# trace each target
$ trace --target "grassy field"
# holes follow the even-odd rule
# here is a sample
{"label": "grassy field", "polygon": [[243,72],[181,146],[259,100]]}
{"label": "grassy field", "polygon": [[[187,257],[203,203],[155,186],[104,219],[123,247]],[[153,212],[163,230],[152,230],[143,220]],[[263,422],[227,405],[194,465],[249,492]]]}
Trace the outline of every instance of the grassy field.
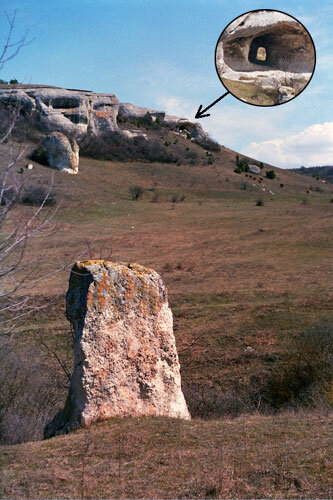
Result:
{"label": "grassy field", "polygon": [[223,498],[332,498],[333,484],[331,473],[332,422],[322,416],[301,414],[270,417],[256,416],[210,421],[194,420],[190,422],[159,418],[140,418],[112,419],[87,430],[80,430],[70,435],[54,438],[48,441],[3,447],[1,451],[2,498]]}
{"label": "grassy field", "polygon": [[[40,441],[1,447],[2,498],[105,498],[109,497],[166,498],[277,498],[332,497],[332,485],[329,481],[328,441],[331,419],[328,412],[294,413],[283,407],[278,415],[261,415],[267,383],[273,373],[284,367],[290,351],[290,342],[314,322],[332,318],[331,240],[332,216],[332,187],[320,181],[275,168],[277,179],[266,179],[264,169],[262,182],[235,173],[235,152],[225,149],[213,154],[214,164],[208,165],[205,151],[193,144],[202,157],[202,165],[183,165],[133,162],[121,163],[81,158],[79,176],[54,172],[54,188],[59,208],[57,215],[58,230],[46,238],[30,242],[27,264],[36,259],[41,273],[50,272],[74,260],[86,249],[85,257],[106,258],[110,252],[112,261],[137,262],[159,272],[167,285],[181,367],[183,389],[193,419],[191,423],[154,419],[114,420],[46,442]],[[14,411],[18,421],[11,429],[11,443],[40,439],[44,425],[65,402],[68,382],[52,351],[71,372],[72,352],[65,313],[65,297],[69,275],[69,268],[27,290],[38,304],[52,304],[26,318],[14,339],[15,355],[25,361],[20,366],[22,392]],[[52,175],[51,169],[35,164],[33,171],[23,170],[26,185],[49,185]],[[19,205],[11,213],[13,223],[20,217],[29,217],[34,207]],[[141,200],[131,201],[129,186],[139,185],[146,189]],[[0,158],[9,152],[2,146]],[[264,203],[257,207],[258,198]]]}

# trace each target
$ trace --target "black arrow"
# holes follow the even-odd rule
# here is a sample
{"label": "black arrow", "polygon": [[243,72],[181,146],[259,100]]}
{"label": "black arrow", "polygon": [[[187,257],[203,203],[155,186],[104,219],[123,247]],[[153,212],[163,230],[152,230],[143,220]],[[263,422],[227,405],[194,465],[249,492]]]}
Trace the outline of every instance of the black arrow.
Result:
{"label": "black arrow", "polygon": [[208,106],[202,110],[202,105],[200,105],[197,112],[195,116],[195,119],[199,119],[205,117],[210,116],[210,114],[204,114],[206,111],[216,104],[222,99],[227,96],[230,92],[228,90],[226,93],[221,96],[216,100]]}

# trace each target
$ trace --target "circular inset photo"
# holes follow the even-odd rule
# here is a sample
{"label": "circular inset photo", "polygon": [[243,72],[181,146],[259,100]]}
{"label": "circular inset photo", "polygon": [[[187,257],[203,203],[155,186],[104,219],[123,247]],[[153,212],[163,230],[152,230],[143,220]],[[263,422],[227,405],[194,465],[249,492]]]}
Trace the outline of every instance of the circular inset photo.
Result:
{"label": "circular inset photo", "polygon": [[266,9],[250,11],[236,18],[222,32],[217,43],[215,53],[215,64],[218,75],[222,83],[231,94],[246,103],[259,106],[272,106],[282,104],[291,100],[301,93],[309,83],[315,70],[316,56],[314,44],[310,34],[298,20],[287,14],[279,11]]}

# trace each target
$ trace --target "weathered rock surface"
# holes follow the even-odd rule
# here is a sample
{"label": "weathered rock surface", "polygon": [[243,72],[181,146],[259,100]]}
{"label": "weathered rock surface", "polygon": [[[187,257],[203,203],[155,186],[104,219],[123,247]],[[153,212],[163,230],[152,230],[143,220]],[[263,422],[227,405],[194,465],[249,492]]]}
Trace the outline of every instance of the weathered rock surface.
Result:
{"label": "weathered rock surface", "polygon": [[172,313],[168,306],[167,291],[159,275],[154,271],[135,264],[128,265],[103,261],[87,261],[78,263],[72,268],[66,300],[66,314],[75,331],[74,357],[74,368],[68,396],[64,410],[57,414],[51,423],[46,426],[44,434],[46,438],[116,416],[162,416],[191,419],[182,392],[178,358],[173,331]]}
{"label": "weathered rock surface", "polygon": [[213,141],[205,131],[200,123],[192,122],[186,118],[180,118],[175,116],[167,115],[162,111],[153,110],[148,108],[135,106],[129,103],[120,103],[118,116],[122,119],[133,120],[141,119],[146,121],[146,123],[159,121],[160,125],[170,128],[172,130],[186,134],[190,134],[193,141],[204,147],[211,146]]}
{"label": "weathered rock surface", "polygon": [[135,106],[129,103],[120,103],[119,108],[118,114],[120,118],[135,119],[141,118],[145,118],[145,117],[149,120],[154,121],[158,118],[159,120],[163,121],[166,113],[162,111],[158,111],[143,107]]}
{"label": "weathered rock surface", "polygon": [[[74,90],[44,86],[19,84],[9,87],[0,84],[0,103],[7,105],[19,105],[22,111],[29,114],[38,128],[44,133],[57,132],[80,139],[86,135],[96,136],[113,132],[118,132],[129,138],[142,136],[149,140],[148,136],[141,130],[136,128],[136,121],[140,119],[148,125],[156,122],[162,127],[166,127],[174,131],[191,134],[192,140],[204,147],[211,145],[212,141],[200,124],[184,118],[166,115],[164,111],[159,111],[126,103],[120,103],[114,94],[95,93],[83,90]],[[124,129],[118,125],[117,121],[133,125],[132,130]]]}
{"label": "weathered rock surface", "polygon": [[[273,101],[267,105],[284,102],[301,92],[311,78],[315,63],[315,51],[312,40],[305,28],[295,19],[283,13],[276,11],[261,10],[245,14],[236,19],[224,30],[217,44],[216,57],[216,64],[217,70],[225,86],[235,95],[241,99],[253,103],[251,96],[256,92],[260,91],[267,94]],[[292,87],[295,91],[289,93],[286,100],[286,94],[281,98],[283,91],[279,93],[279,87]],[[249,96],[245,89],[245,83],[249,84]],[[232,82],[239,82],[238,87]]]}
{"label": "weathered rock surface", "polygon": [[261,172],[260,168],[256,165],[252,164],[249,164],[249,172],[253,174],[259,175]]}
{"label": "weathered rock surface", "polygon": [[45,149],[48,162],[51,168],[63,171],[72,174],[78,174],[79,158],[79,147],[75,139],[69,139],[63,134],[59,132],[53,132],[45,137]]}
{"label": "weathered rock surface", "polygon": [[89,91],[71,90],[67,89],[37,86],[22,85],[12,89],[4,88],[0,88],[0,102],[6,103],[19,104],[24,111],[32,113],[35,118],[36,123],[43,132],[49,132],[58,131],[63,133],[79,136],[88,133],[95,135],[105,132],[117,130],[116,116],[118,112],[119,102],[114,94],[110,94],[94,93]]}

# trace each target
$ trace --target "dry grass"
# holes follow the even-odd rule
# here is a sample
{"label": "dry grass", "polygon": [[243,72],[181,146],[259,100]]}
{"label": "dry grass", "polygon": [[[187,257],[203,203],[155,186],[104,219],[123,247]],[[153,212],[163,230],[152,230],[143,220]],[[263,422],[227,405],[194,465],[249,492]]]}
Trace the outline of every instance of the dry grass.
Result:
{"label": "dry grass", "polygon": [[251,416],[236,419],[205,422],[199,420],[190,422],[153,418],[142,418],[114,419],[97,425],[92,428],[42,442],[2,448],[2,498],[264,498],[331,498],[333,491],[329,454],[332,449],[332,420],[316,415],[286,415],[276,417]]}
{"label": "dry grass", "polygon": [[[156,419],[138,419],[113,420],[91,429],[49,441],[2,447],[2,497],[7,498],[105,498],[109,497],[166,498],[295,498],[332,496],[328,465],[329,418],[315,415],[255,416],[216,420],[216,415],[237,415],[262,409],[259,391],[274,368],[283,365],[289,339],[331,311],[331,282],[329,276],[331,253],[331,186],[323,185],[323,192],[305,193],[310,182],[314,185],[320,181],[277,169],[277,180],[264,180],[266,191],[259,194],[266,201],[263,207],[254,206],[262,185],[251,179],[251,189],[242,190],[243,175],[234,174],[235,152],[223,148],[211,166],[147,164],[136,162],[120,163],[81,159],[79,175],[75,177],[56,172],[54,190],[63,203],[59,215],[60,230],[52,237],[40,240],[30,248],[30,258],[38,258],[44,271],[55,269],[61,262],[73,260],[84,249],[86,237],[92,241],[92,257],[106,257],[112,245],[112,260],[135,261],[159,271],[168,286],[181,365],[184,391],[193,415],[203,415],[214,420],[195,419],[190,423]],[[69,272],[56,274],[49,282],[41,282],[31,291],[40,303],[61,294],[52,306],[29,317],[19,331],[16,347],[20,353],[35,347],[35,361],[49,375],[59,368],[54,360],[43,351],[37,341],[40,337],[70,365],[72,355],[65,340],[64,298]],[[48,183],[50,170],[36,164],[34,169],[23,174],[30,184]],[[136,183],[147,190],[138,202],[131,200],[127,189]],[[174,194],[186,197],[184,202],[172,204],[170,200]],[[18,206],[16,216],[34,209]],[[156,189],[159,193],[159,203],[151,203]],[[308,206],[301,203],[305,196],[310,200]],[[8,153],[2,147],[0,157]],[[100,255],[102,242],[107,245]]]}

